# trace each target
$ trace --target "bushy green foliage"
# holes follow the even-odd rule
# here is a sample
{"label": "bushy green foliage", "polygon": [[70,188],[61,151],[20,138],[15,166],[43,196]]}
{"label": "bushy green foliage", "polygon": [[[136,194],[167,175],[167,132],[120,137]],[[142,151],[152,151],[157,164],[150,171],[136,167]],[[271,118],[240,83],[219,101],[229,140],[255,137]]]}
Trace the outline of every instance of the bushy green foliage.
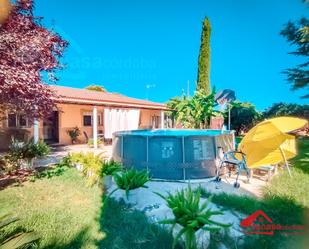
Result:
{"label": "bushy green foliage", "polygon": [[[14,233],[10,233],[9,236],[5,237],[0,236],[1,237],[0,242],[0,248],[3,249],[10,249],[25,248],[28,246],[33,245],[39,240],[39,236],[34,232],[20,232],[16,230],[12,232]],[[8,227],[13,223],[17,222],[20,219],[15,217],[10,217],[9,215],[5,215],[5,216],[0,217],[0,230],[1,234],[5,234],[4,230]]]}
{"label": "bushy green foliage", "polygon": [[82,171],[84,176],[87,177],[88,184],[91,185],[96,184],[94,183],[99,183],[101,178],[102,173],[103,161],[102,154],[95,155],[95,154],[91,152],[85,153],[87,154],[80,152],[82,153],[74,153],[70,154],[70,161],[73,163],[82,165]]}
{"label": "bushy green foliage", "polygon": [[29,159],[36,158],[40,158],[45,156],[49,154],[50,152],[50,148],[44,141],[40,141],[36,143],[32,140],[26,144],[25,147],[24,157]]}
{"label": "bushy green foliage", "polygon": [[216,115],[217,111],[214,110],[215,101],[214,100],[215,93],[215,89],[213,89],[212,93],[207,96],[203,90],[195,91],[195,95],[191,98],[184,96],[181,98],[177,97],[170,100],[167,104],[167,106],[175,111],[170,113],[171,117],[176,119],[176,122],[182,124],[186,128],[191,128],[204,129],[209,127],[211,117]]}
{"label": "bushy green foliage", "polygon": [[104,176],[113,175],[118,172],[122,170],[123,169],[123,165],[122,164],[117,162],[112,159],[110,160],[104,161],[101,170],[101,176]]}
{"label": "bushy green foliage", "polygon": [[208,18],[207,16],[204,20],[202,30],[201,40],[200,51],[198,61],[198,75],[197,90],[201,90],[205,93],[206,97],[211,92],[210,83],[210,44],[211,26]]}
{"label": "bushy green foliage", "polygon": [[309,119],[309,105],[307,104],[303,105],[295,104],[284,103],[280,102],[282,103],[275,103],[270,107],[265,110],[263,114],[265,118],[270,118],[282,116],[292,116],[296,117]]}
{"label": "bushy green foliage", "polygon": [[[309,72],[308,68],[309,62],[308,64],[309,46],[309,19],[305,18],[301,18],[296,24],[290,21],[286,24],[284,28],[280,34],[285,37],[288,42],[294,47],[296,48],[296,51],[290,53],[298,56],[302,56],[305,60],[305,63],[302,63],[293,68],[286,69],[284,72],[287,76],[287,80],[292,84],[292,90],[303,89],[309,90]],[[305,98],[309,98],[309,94],[308,93],[302,97]],[[307,3],[309,1],[303,1]]]}
{"label": "bushy green foliage", "polygon": [[211,210],[208,206],[210,202],[211,198],[209,198],[200,206],[201,190],[193,191],[190,186],[186,189],[179,190],[174,194],[169,193],[166,197],[158,193],[157,194],[166,200],[168,207],[171,208],[175,219],[170,219],[159,222],[162,224],[171,224],[174,228],[177,223],[182,227],[178,234],[174,237],[174,247],[179,240],[183,235],[185,238],[185,249],[192,249],[196,248],[196,241],[195,232],[201,229],[207,231],[218,231],[223,228],[227,228],[231,226],[231,224],[225,224],[212,220],[211,217],[215,215],[223,215],[223,212],[219,211],[215,211]]}
{"label": "bushy green foliage", "polygon": [[70,136],[72,144],[76,142],[77,142],[78,138],[81,134],[81,133],[80,129],[76,126],[76,127],[67,130],[67,134]]}
{"label": "bushy green foliage", "polygon": [[133,168],[119,173],[114,174],[114,178],[118,188],[119,189],[125,190],[126,194],[127,199],[128,198],[130,189],[131,190],[136,189],[141,187],[146,188],[145,183],[149,181],[149,176],[147,171],[143,170],[144,171],[139,171]]}
{"label": "bushy green foliage", "polygon": [[34,141],[32,140],[26,142],[22,142],[14,139],[13,138],[9,147],[9,154],[12,158],[19,159],[31,159],[36,157],[39,158],[43,157],[49,154],[50,152],[50,147],[43,141],[39,141],[38,143],[34,143]]}
{"label": "bushy green foliage", "polygon": [[63,174],[69,167],[69,166],[60,162],[61,163],[54,165],[56,166],[50,167],[46,169],[41,172],[37,173],[36,176],[31,180],[34,181],[36,180],[34,179],[51,178],[57,176],[59,176]]}
{"label": "bushy green foliage", "polygon": [[239,135],[242,131],[245,132],[252,128],[256,123],[262,119],[262,114],[256,110],[256,108],[253,104],[246,102],[234,101],[231,105],[231,111],[230,109],[231,115],[231,129],[236,131],[236,134]]}
{"label": "bushy green foliage", "polygon": [[36,143],[35,144],[33,140],[25,141],[27,142],[16,140],[17,139],[12,139],[9,147],[9,151],[7,155],[4,156],[4,160],[7,168],[11,168],[12,170],[17,169],[21,166],[24,160],[26,160],[30,162],[33,158],[40,158],[45,156],[49,154],[50,152],[50,148],[44,141],[40,141]]}

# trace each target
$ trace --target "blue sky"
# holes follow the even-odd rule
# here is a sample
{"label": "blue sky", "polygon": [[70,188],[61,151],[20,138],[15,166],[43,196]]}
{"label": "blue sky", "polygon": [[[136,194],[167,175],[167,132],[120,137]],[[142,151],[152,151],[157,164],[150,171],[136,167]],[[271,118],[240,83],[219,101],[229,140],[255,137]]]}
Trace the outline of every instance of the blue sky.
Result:
{"label": "blue sky", "polygon": [[[182,88],[186,90],[189,80],[191,95],[195,88],[195,81],[197,77],[197,63],[203,17],[208,16],[212,25],[211,48],[211,84],[218,90],[227,88],[235,90],[237,98],[242,101],[249,101],[255,104],[259,110],[279,101],[304,103],[309,101],[298,98],[306,91],[291,92],[282,72],[285,68],[291,67],[303,61],[287,53],[293,50],[279,33],[285,23],[289,20],[295,20],[308,14],[309,8],[299,0],[164,0],[149,1],[141,0],[118,0],[106,1],[92,0],[84,1],[62,0],[36,0],[36,15],[44,17],[44,24],[49,27],[53,25],[56,31],[69,41],[70,45],[63,60],[68,66],[59,74],[60,78],[58,84],[81,88],[91,84],[101,84],[109,91],[143,99],[148,98],[153,101],[165,102],[170,98],[181,94]],[[147,92],[147,85],[151,86]]]}

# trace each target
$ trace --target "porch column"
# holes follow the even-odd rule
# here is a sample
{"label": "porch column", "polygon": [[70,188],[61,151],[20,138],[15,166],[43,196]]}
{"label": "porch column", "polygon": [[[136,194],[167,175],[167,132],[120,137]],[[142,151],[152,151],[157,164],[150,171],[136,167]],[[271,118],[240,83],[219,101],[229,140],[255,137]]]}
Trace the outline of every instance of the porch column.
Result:
{"label": "porch column", "polygon": [[34,131],[33,135],[34,139],[34,143],[38,143],[39,139],[39,123],[38,119],[35,119],[33,125]]}
{"label": "porch column", "polygon": [[164,111],[161,111],[161,129],[164,129]]}
{"label": "porch column", "polygon": [[97,112],[97,108],[95,105],[93,108],[93,125],[92,123],[93,127],[93,145],[96,150],[97,148],[97,133],[98,129],[97,124],[98,126],[98,122],[97,118],[98,118]]}

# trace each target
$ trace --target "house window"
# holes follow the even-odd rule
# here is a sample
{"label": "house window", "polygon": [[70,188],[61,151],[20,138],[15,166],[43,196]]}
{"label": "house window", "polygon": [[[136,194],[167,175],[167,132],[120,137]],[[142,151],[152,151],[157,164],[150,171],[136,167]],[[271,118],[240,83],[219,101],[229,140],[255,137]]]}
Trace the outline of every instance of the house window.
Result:
{"label": "house window", "polygon": [[[83,125],[86,126],[92,126],[92,113],[88,112],[87,112],[83,114]],[[103,125],[102,114],[103,113],[99,113],[97,119],[98,125],[101,126]]]}
{"label": "house window", "polygon": [[22,127],[28,127],[28,121],[25,115],[19,115],[19,120],[18,118],[19,124],[19,126]]}
{"label": "house window", "polygon": [[17,127],[17,119],[16,114],[8,114],[8,127],[13,128]]}
{"label": "house window", "polygon": [[86,114],[84,114],[83,117],[83,125],[86,126],[92,126],[92,115]]}
{"label": "house window", "polygon": [[21,114],[19,115],[12,113],[10,114],[8,114],[8,127],[10,128],[14,128],[18,127],[23,128],[27,128],[29,127],[29,123],[27,118],[26,116]]}

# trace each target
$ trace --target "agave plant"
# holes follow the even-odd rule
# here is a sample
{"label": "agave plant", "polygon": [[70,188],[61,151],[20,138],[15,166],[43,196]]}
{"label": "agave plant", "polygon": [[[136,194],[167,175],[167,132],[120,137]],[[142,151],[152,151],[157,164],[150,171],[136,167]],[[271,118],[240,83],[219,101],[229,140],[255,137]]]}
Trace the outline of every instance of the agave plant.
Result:
{"label": "agave plant", "polygon": [[110,195],[116,191],[120,189],[125,190],[126,196],[128,200],[130,190],[136,189],[141,187],[146,188],[145,183],[149,181],[149,177],[148,172],[144,170],[142,171],[137,171],[137,170],[133,168],[131,169],[130,169],[114,175],[114,179],[117,186],[117,188],[113,191],[112,191]]}
{"label": "agave plant", "polygon": [[[23,247],[23,248],[32,244],[33,244],[39,240],[39,236],[34,232],[21,232],[4,239],[3,241],[0,241],[0,248],[3,249],[15,249]],[[10,217],[7,215],[0,217],[0,230],[2,230],[11,224],[19,220],[19,218],[14,217]]]}
{"label": "agave plant", "polygon": [[117,162],[112,159],[113,160],[108,161],[104,161],[102,165],[101,172],[101,176],[108,176],[113,175],[118,172],[122,170],[122,164]]}
{"label": "agave plant", "polygon": [[231,226],[231,224],[225,224],[212,220],[211,217],[215,215],[223,215],[223,212],[219,211],[215,211],[211,210],[208,206],[210,202],[211,197],[206,200],[201,206],[200,204],[201,194],[199,189],[197,192],[193,191],[190,186],[186,190],[177,191],[174,195],[169,192],[166,197],[159,193],[156,193],[161,197],[166,200],[168,207],[172,209],[174,217],[173,219],[167,219],[160,222],[162,224],[168,224],[172,225],[172,231],[178,223],[182,228],[174,238],[173,249],[182,236],[184,236],[185,246],[186,249],[193,249],[197,247],[196,238],[195,233],[201,229],[207,231],[213,232],[218,231],[223,228],[227,228]]}

